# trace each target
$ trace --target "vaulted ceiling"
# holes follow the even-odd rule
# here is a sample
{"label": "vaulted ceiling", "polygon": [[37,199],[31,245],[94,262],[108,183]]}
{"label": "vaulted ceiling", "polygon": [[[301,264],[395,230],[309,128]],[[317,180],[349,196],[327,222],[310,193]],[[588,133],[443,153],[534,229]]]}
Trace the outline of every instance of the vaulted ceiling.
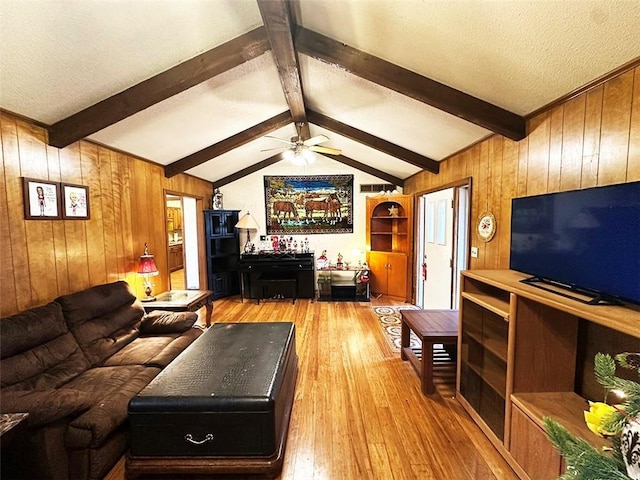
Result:
{"label": "vaulted ceiling", "polygon": [[397,185],[422,169],[437,174],[439,161],[495,132],[518,141],[526,136],[524,117],[560,98],[569,96],[609,72],[640,59],[640,11],[635,0],[482,1],[374,0],[123,0],[115,3],[105,0],[0,0],[0,107],[46,125],[51,146],[63,147],[83,138],[159,163],[168,177],[185,172],[221,186],[284,159],[280,143],[264,135],[287,139],[299,132],[303,138],[324,134],[331,140],[321,145],[341,149],[342,155],[323,155]]}

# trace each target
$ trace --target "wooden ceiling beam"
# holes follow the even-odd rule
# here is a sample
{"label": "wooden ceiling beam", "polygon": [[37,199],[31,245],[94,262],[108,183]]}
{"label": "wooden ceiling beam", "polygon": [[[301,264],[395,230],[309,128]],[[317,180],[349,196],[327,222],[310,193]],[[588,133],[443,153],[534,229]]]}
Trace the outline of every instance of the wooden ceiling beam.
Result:
{"label": "wooden ceiling beam", "polygon": [[328,129],[353,140],[421,168],[436,174],[439,172],[439,162],[428,157],[423,156],[414,152],[370,134],[340,122],[317,112],[309,110],[307,114],[309,121],[314,124]]}
{"label": "wooden ceiling beam", "polygon": [[269,158],[243,169],[235,173],[212,182],[215,188],[217,188],[233,182],[258,171],[269,166],[279,162],[284,159],[284,151]]}
{"label": "wooden ceiling beam", "polygon": [[[404,187],[404,180],[369,166],[343,155],[321,154],[317,155],[322,155],[361,171],[386,181],[400,187]],[[221,187],[281,161],[285,159],[284,151],[269,158],[213,182],[214,187]]]}
{"label": "wooden ceiling beam", "polygon": [[324,154],[319,154],[363,172],[384,180],[397,186],[404,187],[404,180],[360,162],[350,158],[342,154],[340,155],[329,154],[323,153]]}
{"label": "wooden ceiling beam", "polygon": [[250,128],[194,153],[165,166],[165,177],[170,178],[189,169],[206,162],[218,156],[228,152],[249,142],[289,124],[292,122],[291,113],[286,111]]}
{"label": "wooden ceiling beam", "polygon": [[310,137],[309,127],[307,121],[303,95],[302,83],[297,55],[294,46],[292,31],[294,24],[291,19],[291,14],[288,0],[258,0],[258,5],[266,31],[285,97],[293,119],[296,124],[296,129],[305,140]]}
{"label": "wooden ceiling beam", "polygon": [[525,118],[502,108],[406,69],[299,26],[296,28],[295,47],[298,52],[329,63],[338,65],[353,74],[417,100],[516,141],[526,137],[526,123]]}
{"label": "wooden ceiling beam", "polygon": [[260,27],[165,71],[55,123],[48,128],[48,141],[50,145],[61,148],[107,127],[153,105],[263,54],[270,49],[267,33],[264,27]]}

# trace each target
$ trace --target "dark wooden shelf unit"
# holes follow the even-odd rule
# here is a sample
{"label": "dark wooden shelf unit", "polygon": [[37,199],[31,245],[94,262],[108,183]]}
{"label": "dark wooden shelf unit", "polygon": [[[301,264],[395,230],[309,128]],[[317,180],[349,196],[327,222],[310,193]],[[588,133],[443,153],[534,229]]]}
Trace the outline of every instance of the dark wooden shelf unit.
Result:
{"label": "dark wooden shelf unit", "polygon": [[205,232],[207,263],[208,289],[214,292],[214,299],[235,295],[240,292],[240,287],[238,270],[239,250],[239,237],[235,225],[238,221],[239,210],[205,210]]}

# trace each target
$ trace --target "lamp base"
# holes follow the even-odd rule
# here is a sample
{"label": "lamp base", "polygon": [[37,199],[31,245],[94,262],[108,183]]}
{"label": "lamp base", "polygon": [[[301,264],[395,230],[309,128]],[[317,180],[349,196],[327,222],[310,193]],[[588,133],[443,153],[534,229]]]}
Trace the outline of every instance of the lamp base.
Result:
{"label": "lamp base", "polygon": [[155,295],[150,297],[146,297],[140,300],[143,302],[148,302],[155,301],[156,299]]}

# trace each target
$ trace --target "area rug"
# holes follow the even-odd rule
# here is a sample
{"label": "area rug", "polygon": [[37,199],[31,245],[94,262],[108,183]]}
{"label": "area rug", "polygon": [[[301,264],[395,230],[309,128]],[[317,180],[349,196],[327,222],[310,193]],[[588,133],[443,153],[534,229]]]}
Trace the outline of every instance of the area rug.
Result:
{"label": "area rug", "polygon": [[[402,306],[382,306],[372,307],[387,338],[393,350],[397,352],[401,351],[401,310],[416,310],[420,308],[412,305]],[[412,331],[410,334],[410,348],[416,350],[421,350],[421,341]]]}

